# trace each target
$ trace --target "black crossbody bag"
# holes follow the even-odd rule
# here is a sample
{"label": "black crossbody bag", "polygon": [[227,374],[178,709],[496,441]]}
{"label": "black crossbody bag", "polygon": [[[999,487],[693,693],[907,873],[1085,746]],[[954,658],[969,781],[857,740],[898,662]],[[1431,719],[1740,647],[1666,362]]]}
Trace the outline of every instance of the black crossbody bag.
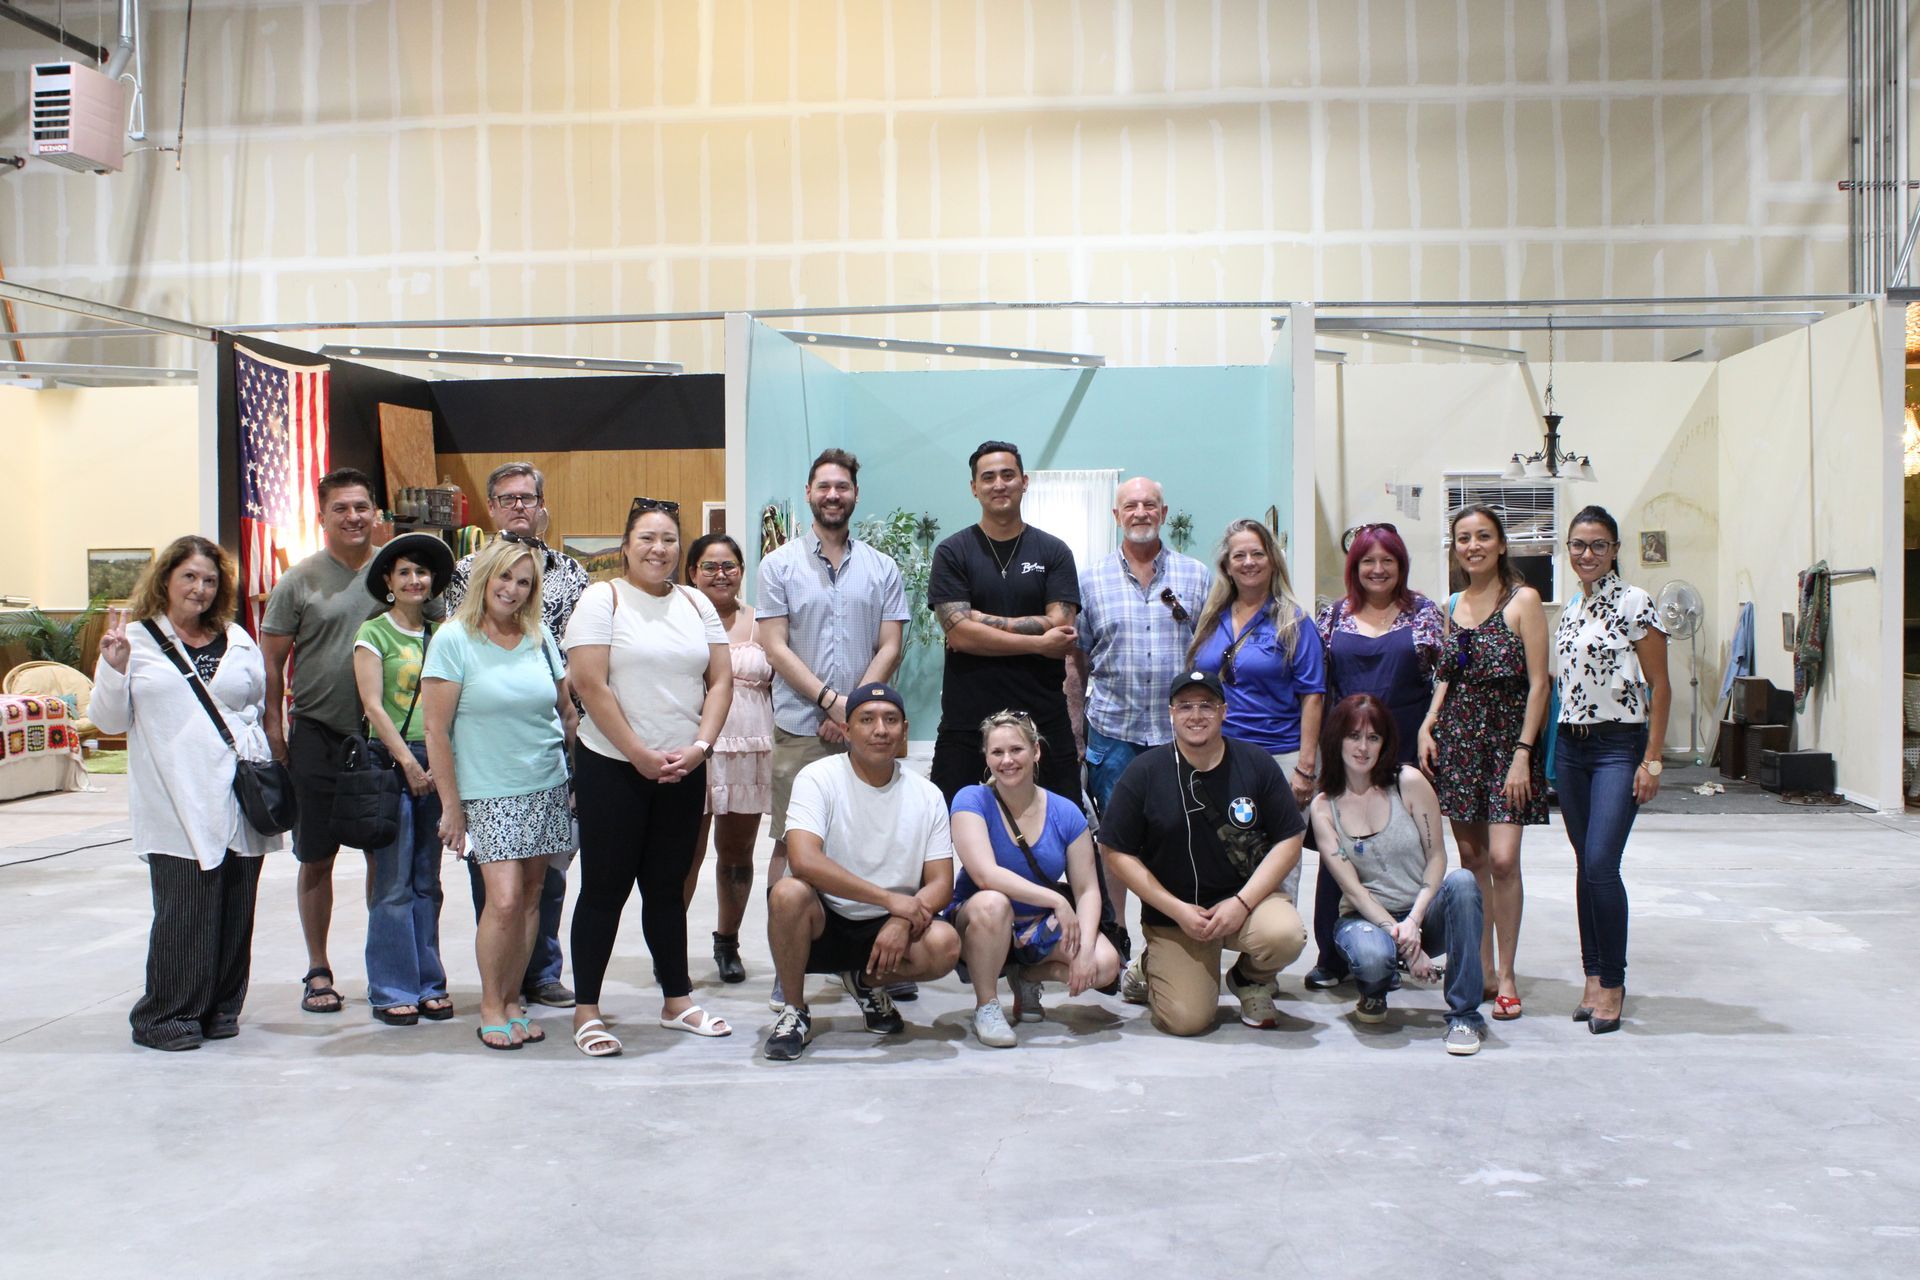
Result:
{"label": "black crossbody bag", "polygon": [[[329,817],[330,833],[343,844],[360,849],[379,849],[391,844],[398,834],[402,805],[403,776],[391,752],[363,720],[363,733],[347,735],[343,743],[334,804]],[[398,732],[404,741],[418,703],[421,682],[417,680],[412,700]],[[422,664],[434,630],[428,622],[422,638]]]}
{"label": "black crossbody bag", "polygon": [[236,763],[233,788],[247,823],[264,836],[280,835],[292,829],[297,816],[297,804],[290,773],[284,764],[272,759],[262,762],[250,761],[240,754],[236,743],[209,692],[191,665],[152,619],[143,619],[142,623],[163,652],[186,679],[224,742],[235,753]]}

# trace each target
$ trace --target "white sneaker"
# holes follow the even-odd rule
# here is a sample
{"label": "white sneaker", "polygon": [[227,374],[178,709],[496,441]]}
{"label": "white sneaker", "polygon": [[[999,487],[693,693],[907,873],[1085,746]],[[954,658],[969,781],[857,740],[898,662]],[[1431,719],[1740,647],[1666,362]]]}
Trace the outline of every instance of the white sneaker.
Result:
{"label": "white sneaker", "polygon": [[1469,1056],[1475,1054],[1480,1050],[1484,1037],[1482,1029],[1463,1021],[1455,1021],[1450,1024],[1444,1042],[1447,1053],[1454,1056]]}
{"label": "white sneaker", "polygon": [[1261,1029],[1271,1029],[1277,1025],[1277,1012],[1274,1001],[1275,989],[1271,983],[1255,983],[1243,981],[1238,973],[1237,964],[1226,971],[1226,984],[1229,991],[1240,1003],[1240,1019],[1245,1026]]}
{"label": "white sneaker", "polygon": [[1009,1048],[1017,1046],[1017,1038],[1006,1018],[997,998],[976,1009],[973,1019],[973,1029],[977,1039],[985,1046],[997,1048]]}
{"label": "white sneaker", "polygon": [[1149,989],[1144,967],[1146,952],[1144,946],[1122,975],[1120,986],[1120,996],[1124,1002],[1137,1005],[1146,1005],[1149,1001]]}

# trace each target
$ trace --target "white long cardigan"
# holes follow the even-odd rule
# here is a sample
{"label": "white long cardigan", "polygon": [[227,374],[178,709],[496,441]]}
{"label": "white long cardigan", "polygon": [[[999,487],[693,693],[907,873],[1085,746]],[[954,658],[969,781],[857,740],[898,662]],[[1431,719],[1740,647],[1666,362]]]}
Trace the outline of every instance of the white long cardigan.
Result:
{"label": "white long cardigan", "polygon": [[[284,848],[284,836],[263,836],[246,823],[233,790],[236,756],[223,742],[190,685],[139,622],[127,624],[130,653],[125,675],[100,661],[88,716],[102,731],[128,736],[130,803],[134,851],[144,860],[151,855],[193,858],[206,871],[221,865],[229,849],[248,857]],[[227,649],[208,689],[240,751],[250,760],[266,760],[270,754],[263,723],[266,684],[263,653],[242,627],[227,626]],[[171,624],[163,617],[155,620],[185,658],[192,663]]]}

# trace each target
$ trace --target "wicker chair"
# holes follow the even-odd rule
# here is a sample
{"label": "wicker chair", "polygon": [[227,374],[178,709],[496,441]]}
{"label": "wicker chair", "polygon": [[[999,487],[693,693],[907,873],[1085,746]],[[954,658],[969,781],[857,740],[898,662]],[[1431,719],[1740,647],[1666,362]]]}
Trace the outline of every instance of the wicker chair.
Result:
{"label": "wicker chair", "polygon": [[64,664],[48,661],[31,661],[12,668],[0,684],[0,691],[8,694],[73,697],[75,709],[72,726],[82,739],[98,737],[100,732],[87,717],[94,683],[79,670]]}

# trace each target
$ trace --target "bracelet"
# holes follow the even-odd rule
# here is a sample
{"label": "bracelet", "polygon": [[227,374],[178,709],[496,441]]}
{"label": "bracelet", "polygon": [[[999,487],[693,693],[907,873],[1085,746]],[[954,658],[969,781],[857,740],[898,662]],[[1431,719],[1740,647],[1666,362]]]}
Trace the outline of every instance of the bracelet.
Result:
{"label": "bracelet", "polygon": [[1233,895],[1237,901],[1250,916],[1252,912],[1252,908],[1246,904],[1237,890]]}
{"label": "bracelet", "polygon": [[829,686],[823,684],[820,692],[816,697],[815,703],[816,707],[825,710],[829,702],[839,695]]}
{"label": "bracelet", "polygon": [[1525,751],[1531,755],[1534,749],[1533,743],[1525,742],[1516,742],[1514,749],[1516,752],[1521,751]]}

